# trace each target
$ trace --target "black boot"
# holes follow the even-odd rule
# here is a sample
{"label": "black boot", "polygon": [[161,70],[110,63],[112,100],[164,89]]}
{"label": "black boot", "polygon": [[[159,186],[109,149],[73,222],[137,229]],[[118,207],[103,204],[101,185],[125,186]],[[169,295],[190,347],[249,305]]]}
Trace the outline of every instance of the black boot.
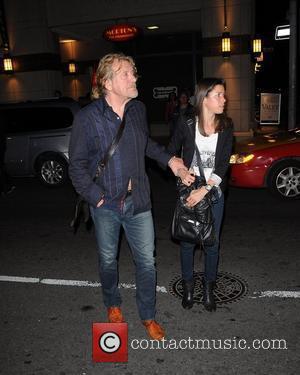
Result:
{"label": "black boot", "polygon": [[191,309],[193,306],[194,301],[193,297],[194,289],[194,282],[193,280],[188,282],[184,280],[182,280],[183,291],[182,306],[185,309]]}
{"label": "black boot", "polygon": [[207,282],[203,279],[202,281],[203,285],[203,302],[204,308],[208,311],[215,311],[216,309],[216,305],[214,297],[213,289],[214,289],[215,282],[211,281]]}

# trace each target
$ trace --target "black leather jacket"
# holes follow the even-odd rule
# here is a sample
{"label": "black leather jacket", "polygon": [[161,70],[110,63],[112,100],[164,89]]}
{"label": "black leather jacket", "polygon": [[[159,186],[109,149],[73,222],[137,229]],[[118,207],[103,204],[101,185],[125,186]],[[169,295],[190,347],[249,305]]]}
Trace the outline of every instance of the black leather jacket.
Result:
{"label": "black leather jacket", "polygon": [[[185,165],[190,167],[194,154],[195,148],[195,126],[196,120],[194,115],[192,117],[183,119],[178,121],[173,135],[168,146],[168,151],[171,153],[182,157]],[[220,132],[219,133],[216,149],[214,173],[223,179],[220,185],[223,192],[227,185],[227,180],[226,176],[229,166],[229,162],[232,150],[233,138],[233,125],[231,120],[229,119],[230,125]]]}

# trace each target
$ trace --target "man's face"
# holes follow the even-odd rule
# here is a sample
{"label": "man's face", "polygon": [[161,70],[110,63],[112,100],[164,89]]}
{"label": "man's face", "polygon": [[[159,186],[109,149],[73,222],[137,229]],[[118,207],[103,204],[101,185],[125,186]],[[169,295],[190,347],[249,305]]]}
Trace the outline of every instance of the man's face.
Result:
{"label": "man's face", "polygon": [[137,80],[135,71],[132,65],[127,61],[120,61],[114,60],[112,67],[113,73],[111,78],[106,81],[106,85],[107,94],[113,96],[117,96],[118,98],[127,100],[130,99],[138,97],[138,91],[136,87],[136,80]]}

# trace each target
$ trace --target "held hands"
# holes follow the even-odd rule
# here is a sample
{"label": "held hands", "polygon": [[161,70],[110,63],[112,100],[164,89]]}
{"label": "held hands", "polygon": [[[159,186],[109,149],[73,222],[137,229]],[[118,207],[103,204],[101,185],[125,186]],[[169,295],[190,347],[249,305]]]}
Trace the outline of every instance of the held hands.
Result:
{"label": "held hands", "polygon": [[184,185],[189,186],[195,181],[195,177],[192,171],[189,171],[185,168],[180,168],[177,173],[177,176],[180,177],[181,180]]}
{"label": "held hands", "polygon": [[187,169],[184,164],[182,159],[174,156],[169,160],[168,165],[174,174],[175,176],[179,176],[178,175],[179,170],[184,169],[182,170],[187,170]]}
{"label": "held hands", "polygon": [[194,174],[187,169],[184,164],[182,159],[174,156],[169,160],[168,164],[172,171],[173,171],[174,175],[180,177],[182,183],[188,186],[192,183],[194,182],[195,178]]}
{"label": "held hands", "polygon": [[193,207],[203,199],[204,197],[208,192],[204,187],[202,187],[198,189],[192,191],[189,196],[186,200],[187,204],[187,206],[192,207]]}

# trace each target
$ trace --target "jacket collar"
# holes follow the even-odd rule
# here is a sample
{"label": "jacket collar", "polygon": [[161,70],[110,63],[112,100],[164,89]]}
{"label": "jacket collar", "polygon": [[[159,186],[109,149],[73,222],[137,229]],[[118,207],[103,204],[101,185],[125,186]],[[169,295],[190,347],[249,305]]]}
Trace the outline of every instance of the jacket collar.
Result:
{"label": "jacket collar", "polygon": [[194,141],[195,139],[195,131],[196,121],[194,116],[189,118],[186,121],[187,126],[190,134]]}
{"label": "jacket collar", "polygon": [[[115,112],[114,112],[112,107],[108,104],[105,98],[105,96],[103,96],[101,97],[95,101],[97,103],[95,103],[102,116],[107,117],[105,118],[111,119],[115,117]],[[124,113],[128,111],[128,110],[134,103],[134,99],[131,99],[130,101],[126,103],[124,111]]]}

